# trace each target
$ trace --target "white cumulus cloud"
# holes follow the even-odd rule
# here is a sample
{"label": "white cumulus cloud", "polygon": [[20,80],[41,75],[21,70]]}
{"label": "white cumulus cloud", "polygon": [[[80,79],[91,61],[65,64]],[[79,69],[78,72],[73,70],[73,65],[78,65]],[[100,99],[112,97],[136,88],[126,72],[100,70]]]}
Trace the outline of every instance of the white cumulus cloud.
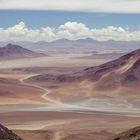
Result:
{"label": "white cumulus cloud", "polygon": [[33,42],[45,40],[46,41],[52,41],[65,38],[71,40],[83,39],[87,38],[91,38],[102,41],[111,40],[132,41],[131,40],[139,41],[140,39],[140,32],[139,28],[137,31],[130,31],[121,27],[108,26],[103,28],[90,28],[86,26],[86,25],[82,23],[72,22],[68,22],[56,28],[46,27],[42,27],[38,29],[29,29],[24,22],[20,22],[20,23],[12,27],[4,28],[0,28],[0,41],[7,41],[11,40],[16,41],[35,41]]}

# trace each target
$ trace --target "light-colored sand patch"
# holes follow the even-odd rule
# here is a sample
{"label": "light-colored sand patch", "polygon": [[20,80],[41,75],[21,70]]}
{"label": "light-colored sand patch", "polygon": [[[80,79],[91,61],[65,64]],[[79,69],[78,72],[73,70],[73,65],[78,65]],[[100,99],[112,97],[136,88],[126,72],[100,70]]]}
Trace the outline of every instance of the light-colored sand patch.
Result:
{"label": "light-colored sand patch", "polygon": [[34,67],[79,67],[84,66],[86,67],[93,66],[97,65],[102,64],[105,62],[110,61],[107,59],[108,60],[100,59],[95,59],[97,60],[91,59],[85,59],[71,58],[65,57],[61,56],[63,57],[48,57],[34,58],[22,59],[10,60],[4,61],[0,61],[0,68],[17,68]]}

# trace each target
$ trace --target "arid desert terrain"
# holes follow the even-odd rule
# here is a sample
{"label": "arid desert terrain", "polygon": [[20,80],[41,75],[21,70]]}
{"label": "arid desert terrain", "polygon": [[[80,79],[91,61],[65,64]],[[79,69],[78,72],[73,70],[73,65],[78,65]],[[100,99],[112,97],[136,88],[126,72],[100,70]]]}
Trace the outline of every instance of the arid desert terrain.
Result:
{"label": "arid desert terrain", "polygon": [[39,52],[32,50],[26,49],[20,46],[12,44],[8,44],[8,45],[0,49],[0,123],[12,130],[18,135],[25,140],[104,140],[126,130],[140,125],[140,106],[139,102],[140,98],[139,92],[140,78],[140,50],[121,52],[115,52],[115,56],[111,54],[94,55],[86,55],[82,52],[79,56],[73,53],[66,55],[61,53],[57,54],[51,54],[51,50],[48,55],[46,50]]}

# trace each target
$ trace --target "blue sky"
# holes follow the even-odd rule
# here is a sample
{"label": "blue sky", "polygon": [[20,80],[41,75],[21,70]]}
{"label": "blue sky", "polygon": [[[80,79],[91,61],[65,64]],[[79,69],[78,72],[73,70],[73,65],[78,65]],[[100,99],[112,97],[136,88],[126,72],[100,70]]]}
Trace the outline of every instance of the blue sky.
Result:
{"label": "blue sky", "polygon": [[73,22],[74,21],[83,23],[87,25],[88,27],[93,28],[99,28],[109,26],[120,26],[124,28],[128,27],[127,26],[131,29],[129,30],[137,30],[140,26],[140,14],[132,13],[106,13],[84,12],[60,11],[51,11],[43,10],[45,11],[33,10],[0,10],[0,19],[0,27],[4,27],[4,28],[15,25],[21,21],[22,21],[30,28],[36,28],[49,26],[54,27],[56,27],[69,21]]}
{"label": "blue sky", "polygon": [[18,41],[40,41],[44,40],[47,41],[51,41],[64,38],[72,40],[90,38],[103,41],[106,40],[117,40],[128,41],[135,40],[140,41],[140,0],[0,0],[0,41],[5,41],[9,40]]}

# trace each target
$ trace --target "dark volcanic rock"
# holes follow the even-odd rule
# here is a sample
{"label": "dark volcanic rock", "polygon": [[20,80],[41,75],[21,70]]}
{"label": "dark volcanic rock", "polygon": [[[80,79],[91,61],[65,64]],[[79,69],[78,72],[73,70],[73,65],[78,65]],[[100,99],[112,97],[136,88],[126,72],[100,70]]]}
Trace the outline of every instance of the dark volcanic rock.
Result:
{"label": "dark volcanic rock", "polygon": [[136,128],[130,130],[115,136],[109,139],[106,140],[140,140],[140,127],[136,127]]}
{"label": "dark volcanic rock", "polygon": [[1,125],[0,126],[0,140],[24,140],[18,136],[12,132],[12,131],[5,127]]}

